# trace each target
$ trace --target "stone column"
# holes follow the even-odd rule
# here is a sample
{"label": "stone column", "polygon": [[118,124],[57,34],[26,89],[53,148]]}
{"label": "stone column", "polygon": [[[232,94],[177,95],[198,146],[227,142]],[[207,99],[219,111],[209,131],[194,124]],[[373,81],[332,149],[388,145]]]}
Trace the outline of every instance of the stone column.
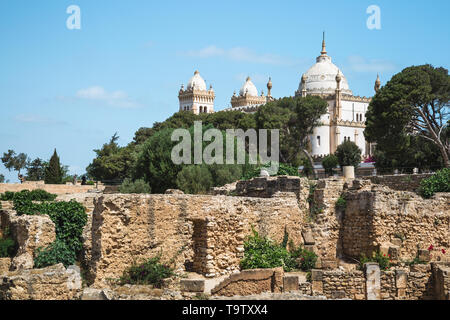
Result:
{"label": "stone column", "polygon": [[311,270],[312,290],[312,294],[313,296],[322,295],[323,293],[323,271],[321,270],[314,269],[312,270]]}
{"label": "stone column", "polygon": [[365,264],[364,265],[366,281],[366,300],[381,300],[381,290],[380,269],[377,263],[370,262]]}
{"label": "stone column", "polygon": [[407,279],[407,275],[406,271],[402,270],[396,270],[395,277],[396,293],[396,297],[399,299],[403,299],[406,297]]}

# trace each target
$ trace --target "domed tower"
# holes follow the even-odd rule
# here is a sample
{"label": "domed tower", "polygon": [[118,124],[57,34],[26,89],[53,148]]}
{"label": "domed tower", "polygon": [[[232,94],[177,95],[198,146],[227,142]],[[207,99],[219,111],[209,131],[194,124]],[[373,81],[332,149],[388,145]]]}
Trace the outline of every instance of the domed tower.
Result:
{"label": "domed tower", "polygon": [[237,97],[234,93],[231,99],[232,108],[242,107],[257,106],[267,103],[267,97],[262,93],[259,97],[257,87],[252,82],[250,77],[247,77],[246,81],[241,88]]}
{"label": "domed tower", "polygon": [[268,93],[267,96],[268,100],[273,100],[272,96],[271,95],[271,91],[273,86],[272,85],[271,77],[269,77],[269,80],[267,84]]}
{"label": "domed tower", "polygon": [[211,85],[207,91],[206,83],[197,70],[196,70],[193,77],[189,81],[186,90],[184,89],[184,85],[182,85],[178,95],[179,99],[180,107],[179,111],[188,111],[192,112],[196,114],[203,113],[214,113],[214,107],[215,93]]}

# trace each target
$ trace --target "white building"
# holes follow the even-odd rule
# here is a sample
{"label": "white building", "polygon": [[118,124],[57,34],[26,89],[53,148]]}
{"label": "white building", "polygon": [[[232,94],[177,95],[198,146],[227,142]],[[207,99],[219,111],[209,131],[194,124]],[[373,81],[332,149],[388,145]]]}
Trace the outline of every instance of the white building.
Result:
{"label": "white building", "polygon": [[178,95],[179,101],[180,106],[179,111],[190,111],[196,114],[203,113],[210,113],[214,112],[214,106],[215,94],[211,85],[208,91],[204,79],[200,75],[198,71],[195,71],[194,75],[189,81],[186,90],[184,90],[184,85],[182,85]]}
{"label": "white building", "polygon": [[[372,98],[354,96],[345,77],[338,67],[332,63],[331,57],[327,55],[325,42],[324,38],[322,45],[322,51],[320,56],[316,58],[316,63],[302,76],[299,87],[295,94],[297,96],[303,96],[314,95],[322,97],[328,104],[328,112],[321,117],[322,125],[314,129],[314,133],[310,136],[311,150],[312,157],[321,157],[335,152],[338,145],[347,140],[355,142],[362,151],[362,156],[367,156],[372,153],[371,147],[365,140],[364,134],[365,122],[365,115],[369,104]],[[376,91],[380,86],[380,81],[378,77],[375,86]]]}
{"label": "white building", "polygon": [[[367,143],[363,134],[365,127],[365,116],[371,97],[362,97],[353,95],[346,78],[339,68],[332,63],[331,57],[327,55],[325,42],[323,38],[321,55],[316,58],[316,62],[307,72],[302,75],[298,90],[295,92],[295,96],[304,96],[313,95],[322,97],[328,104],[328,112],[321,117],[322,125],[316,128],[310,137],[311,153],[312,157],[322,157],[335,152],[338,145],[347,140],[355,142],[361,150],[364,157],[371,155],[373,146]],[[207,91],[205,82],[197,70],[190,80],[185,91],[183,85],[179,93],[180,111],[190,111],[196,114],[214,112],[214,103],[215,95],[211,86]],[[274,99],[271,95],[272,83],[270,78],[267,84],[268,92],[266,97],[263,92],[259,95],[256,87],[248,76],[237,96],[235,92],[231,98],[231,107],[222,111],[235,110],[252,113],[256,111],[258,107]],[[375,92],[380,88],[380,80],[378,76],[375,85]]]}

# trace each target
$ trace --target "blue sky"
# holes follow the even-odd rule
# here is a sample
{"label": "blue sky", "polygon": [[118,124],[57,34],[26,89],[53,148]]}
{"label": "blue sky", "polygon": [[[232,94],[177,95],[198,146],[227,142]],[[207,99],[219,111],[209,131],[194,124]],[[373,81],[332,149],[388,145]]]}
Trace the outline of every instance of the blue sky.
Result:
{"label": "blue sky", "polygon": [[[382,1],[378,0],[308,1],[228,1],[66,0],[2,0],[0,4],[0,34],[2,43],[0,53],[0,153],[10,149],[26,153],[32,158],[49,159],[55,147],[63,164],[69,165],[72,173],[82,174],[95,155],[93,149],[101,147],[116,131],[120,135],[119,144],[126,145],[139,127],[150,127],[156,121],[163,121],[179,109],[177,96],[181,83],[186,84],[196,69],[216,91],[216,111],[228,107],[231,95],[241,87],[246,76],[250,75],[259,90],[263,90],[270,75],[273,83],[272,95],[278,97],[294,95],[302,74],[313,64],[321,49],[322,31],[326,31],[327,51],[346,76],[355,95],[371,96],[378,71],[383,83],[407,66],[427,63],[448,68],[450,43],[449,1]],[[381,30],[369,30],[365,24],[369,16],[365,11],[372,4],[381,8]],[[81,30],[68,30],[66,8],[77,4],[81,10]],[[10,173],[0,164],[0,172],[12,181],[17,181],[15,172]]]}

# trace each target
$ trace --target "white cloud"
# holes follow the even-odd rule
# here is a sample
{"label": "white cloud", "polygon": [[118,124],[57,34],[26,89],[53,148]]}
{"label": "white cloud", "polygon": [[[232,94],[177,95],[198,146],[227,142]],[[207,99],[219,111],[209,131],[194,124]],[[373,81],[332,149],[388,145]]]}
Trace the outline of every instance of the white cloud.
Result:
{"label": "white cloud", "polygon": [[348,60],[350,67],[353,71],[360,72],[387,72],[395,70],[397,68],[394,63],[386,60],[377,59],[373,59],[367,60],[360,56],[349,56]]}
{"label": "white cloud", "polygon": [[93,86],[88,88],[79,90],[76,94],[76,98],[80,99],[103,102],[110,106],[122,108],[133,108],[139,106],[136,102],[131,99],[126,92],[122,91],[116,91],[110,92],[106,91],[103,87],[99,86]]}
{"label": "white cloud", "polygon": [[67,123],[66,121],[51,119],[52,118],[43,117],[38,115],[28,114],[20,114],[15,117],[16,121],[24,123],[38,124],[51,125],[66,125]]}
{"label": "white cloud", "polygon": [[184,53],[184,55],[201,58],[220,57],[235,61],[242,62],[249,62],[262,64],[283,65],[291,65],[296,64],[301,61],[297,59],[287,58],[272,54],[260,54],[256,53],[249,49],[244,47],[236,47],[228,49],[220,48],[214,45],[209,46],[198,50],[191,50]]}

